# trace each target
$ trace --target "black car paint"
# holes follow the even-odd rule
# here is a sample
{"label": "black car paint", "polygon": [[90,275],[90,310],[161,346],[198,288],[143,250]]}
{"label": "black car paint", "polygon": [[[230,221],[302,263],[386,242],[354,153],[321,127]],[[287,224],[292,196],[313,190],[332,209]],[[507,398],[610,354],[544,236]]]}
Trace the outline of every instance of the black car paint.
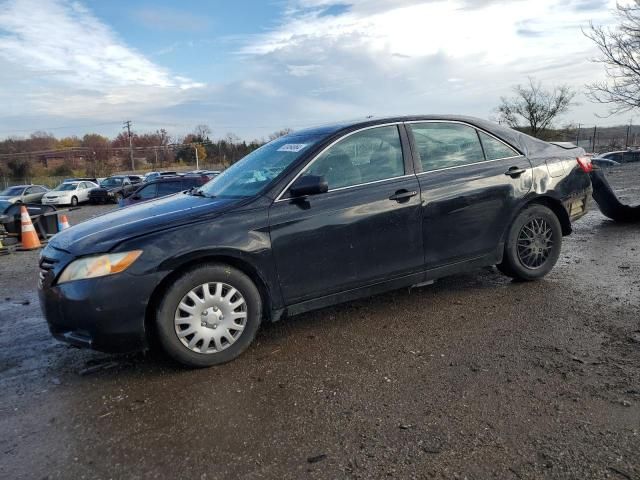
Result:
{"label": "black car paint", "polygon": [[[408,286],[474,267],[492,265],[501,260],[506,229],[522,207],[533,200],[547,205],[557,213],[566,235],[571,231],[568,205],[579,199],[585,202],[590,194],[590,177],[580,170],[575,159],[577,150],[564,150],[489,123],[466,117],[428,116],[402,117],[323,127],[312,132],[327,136],[252,199],[215,199],[179,194],[113,212],[78,225],[56,236],[42,253],[41,304],[54,336],[69,342],[108,351],[126,351],[146,348],[149,323],[163,290],[181,269],[208,261],[225,262],[243,270],[255,281],[264,299],[264,317],[270,320],[404,286]],[[400,129],[406,170],[404,176],[301,199],[276,198],[314,156],[347,133],[382,124],[397,124]],[[458,121],[492,133],[523,154],[513,158],[424,173],[412,147],[412,137],[404,121]],[[85,255],[141,249],[143,254],[124,274],[57,285],[56,279],[71,260]],[[514,178],[505,174],[509,167],[525,167],[526,172]],[[392,199],[398,193],[408,194],[400,199]]]}
{"label": "black car paint", "polygon": [[139,176],[129,176],[117,175],[108,178],[120,178],[124,181],[120,185],[116,185],[112,187],[106,187],[102,186],[92,189],[89,193],[89,201],[93,203],[105,203],[109,201],[117,202],[117,195],[123,198],[129,195],[139,187],[141,180]]}

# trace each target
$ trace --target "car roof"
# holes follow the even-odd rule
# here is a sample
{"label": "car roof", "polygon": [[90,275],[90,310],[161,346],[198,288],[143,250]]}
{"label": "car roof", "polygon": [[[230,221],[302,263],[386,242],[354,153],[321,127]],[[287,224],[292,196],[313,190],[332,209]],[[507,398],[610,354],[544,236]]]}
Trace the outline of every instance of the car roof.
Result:
{"label": "car roof", "polygon": [[311,135],[320,135],[326,137],[362,128],[387,124],[417,121],[438,121],[461,122],[490,132],[508,143],[527,155],[548,148],[550,144],[513,129],[480,118],[462,115],[440,114],[430,114],[428,115],[415,115],[372,117],[356,120],[346,121],[299,130],[280,138],[288,138],[295,142],[296,136]]}

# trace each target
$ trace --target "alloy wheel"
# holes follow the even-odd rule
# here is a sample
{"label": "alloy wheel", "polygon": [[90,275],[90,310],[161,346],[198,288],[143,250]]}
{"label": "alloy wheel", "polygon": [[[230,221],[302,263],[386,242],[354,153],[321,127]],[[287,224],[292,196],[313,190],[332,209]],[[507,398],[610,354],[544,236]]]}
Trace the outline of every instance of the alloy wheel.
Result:
{"label": "alloy wheel", "polygon": [[175,312],[174,321],[175,333],[182,344],[193,352],[205,354],[217,353],[233,345],[241,335],[246,325],[247,319],[247,304],[242,294],[235,288],[228,284],[220,282],[212,282],[200,285],[189,291],[179,303]]}
{"label": "alloy wheel", "polygon": [[519,233],[517,244],[517,249],[518,257],[523,266],[530,269],[536,269],[541,267],[545,263],[552,251],[554,243],[553,232],[551,227],[544,218],[533,218],[522,227]]}

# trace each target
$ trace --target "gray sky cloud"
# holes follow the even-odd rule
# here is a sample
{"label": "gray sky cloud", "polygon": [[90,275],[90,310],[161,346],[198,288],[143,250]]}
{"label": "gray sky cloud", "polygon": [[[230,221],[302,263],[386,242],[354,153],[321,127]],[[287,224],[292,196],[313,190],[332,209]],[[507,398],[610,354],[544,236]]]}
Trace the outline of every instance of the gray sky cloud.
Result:
{"label": "gray sky cloud", "polygon": [[[215,83],[198,77],[197,69],[179,76],[160,63],[168,54],[198,47],[187,38],[150,51],[154,61],[123,41],[115,32],[80,3],[61,0],[0,0],[0,99],[5,109],[0,115],[0,136],[16,125],[39,127],[48,119],[62,123],[115,121],[133,117],[139,125],[165,123],[181,134],[199,123],[209,123],[218,134],[233,130],[246,138],[261,137],[278,128],[303,126],[366,115],[417,113],[460,113],[489,117],[501,95],[509,95],[511,87],[531,75],[548,84],[568,83],[580,90],[585,83],[602,77],[601,67],[588,62],[596,51],[579,29],[590,21],[608,23],[616,0],[342,0],[291,0],[274,26],[237,39],[233,67],[237,74]],[[193,15],[173,9],[138,9],[136,18],[152,28],[166,28],[168,21],[197,22]],[[604,123],[593,114],[601,110],[583,99],[565,120],[586,123]]]}

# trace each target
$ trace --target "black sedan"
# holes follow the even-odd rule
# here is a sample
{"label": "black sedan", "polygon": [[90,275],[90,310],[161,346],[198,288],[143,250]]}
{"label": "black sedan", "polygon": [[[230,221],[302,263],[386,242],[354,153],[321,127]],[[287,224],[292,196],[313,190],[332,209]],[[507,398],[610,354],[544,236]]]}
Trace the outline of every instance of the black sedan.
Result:
{"label": "black sedan", "polygon": [[553,145],[480,119],[449,116],[419,116],[378,119],[309,129],[281,137],[256,150],[200,188],[116,211],[77,225],[53,237],[41,255],[39,297],[53,336],[71,344],[107,351],[128,351],[148,348],[150,336],[157,335],[166,352],[184,364],[201,367],[227,362],[242,353],[254,339],[260,323],[393,289],[421,284],[448,275],[495,264],[506,275],[523,280],[538,280],[552,269],[560,254],[563,235],[571,233],[573,221],[585,213],[591,193],[591,164],[581,148]]}
{"label": "black sedan", "polygon": [[89,193],[89,201],[94,204],[101,203],[113,202],[117,203],[132,193],[138,188],[142,181],[140,176],[114,175],[101,181],[98,188],[92,189]]}

